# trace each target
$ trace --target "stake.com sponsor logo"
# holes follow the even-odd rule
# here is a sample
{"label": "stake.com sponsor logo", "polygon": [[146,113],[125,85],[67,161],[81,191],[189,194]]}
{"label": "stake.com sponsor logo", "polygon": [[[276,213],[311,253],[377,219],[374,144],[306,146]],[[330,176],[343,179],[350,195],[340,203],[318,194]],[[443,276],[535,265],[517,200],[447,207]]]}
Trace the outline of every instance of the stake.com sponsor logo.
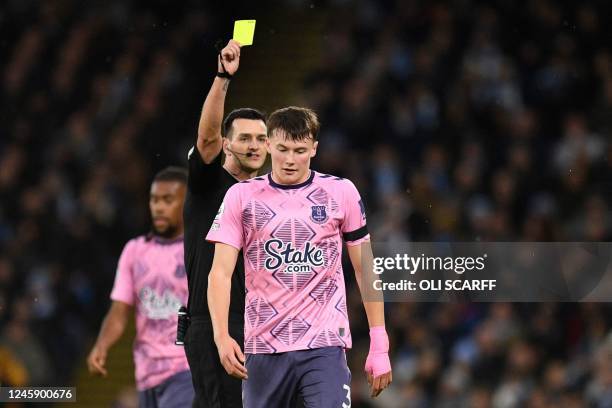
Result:
{"label": "stake.com sponsor logo", "polygon": [[324,263],[323,251],[308,240],[301,251],[292,247],[292,242],[286,243],[279,239],[270,239],[265,242],[264,249],[268,256],[265,262],[265,268],[272,271],[278,269],[282,264],[286,264],[285,273],[310,273],[313,267],[321,267]]}

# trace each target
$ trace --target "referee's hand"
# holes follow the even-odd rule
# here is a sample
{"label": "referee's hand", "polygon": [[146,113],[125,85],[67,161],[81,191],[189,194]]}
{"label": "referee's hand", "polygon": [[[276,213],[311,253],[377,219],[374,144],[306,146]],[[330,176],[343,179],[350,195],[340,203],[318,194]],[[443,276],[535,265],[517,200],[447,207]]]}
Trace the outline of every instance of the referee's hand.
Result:
{"label": "referee's hand", "polygon": [[247,370],[244,365],[245,357],[238,343],[230,336],[226,336],[216,340],[216,343],[221,363],[229,375],[239,379],[248,379]]}
{"label": "referee's hand", "polygon": [[222,49],[218,58],[218,72],[223,72],[224,68],[229,75],[234,75],[238,69],[240,60],[240,44],[233,39],[229,40],[228,44]]}

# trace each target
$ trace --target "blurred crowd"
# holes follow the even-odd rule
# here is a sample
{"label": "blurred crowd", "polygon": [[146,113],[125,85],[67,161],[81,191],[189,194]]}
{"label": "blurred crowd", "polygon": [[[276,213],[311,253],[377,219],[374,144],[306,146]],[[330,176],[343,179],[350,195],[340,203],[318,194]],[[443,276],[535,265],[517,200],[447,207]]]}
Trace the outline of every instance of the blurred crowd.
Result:
{"label": "blurred crowd", "polygon": [[[351,178],[364,196],[374,241],[612,241],[612,26],[608,25],[612,7],[607,1],[557,2],[550,0],[508,1],[286,1],[287,6],[319,9],[330,19],[321,38],[321,66],[305,75],[304,87],[298,99],[318,112],[322,121],[321,145],[313,168]],[[212,75],[202,73],[203,61],[214,62],[213,44],[224,10],[204,9],[194,2],[91,1],[83,5],[72,0],[35,1],[8,0],[0,9],[0,383],[13,385],[70,384],[105,310],[119,252],[129,238],[148,231],[147,187],[154,171],[168,164],[182,164],[195,135],[199,110]],[[353,373],[353,407],[488,407],[612,406],[612,308],[607,304],[490,304],[388,303],[395,384],[377,400],[368,400],[362,370],[369,336],[354,283],[349,293],[355,349],[348,354]]]}
{"label": "blurred crowd", "polygon": [[[15,0],[0,5],[1,116],[0,155],[0,352],[13,358],[0,360],[0,382],[37,385],[74,383],[74,368],[78,366],[108,306],[118,256],[126,240],[149,231],[148,190],[153,173],[169,163],[183,164],[188,143],[192,143],[206,83],[196,92],[188,92],[205,78],[200,72],[185,69],[206,57],[214,63],[215,49],[210,45],[210,56],[202,53],[213,14],[186,3],[181,8],[166,1],[147,2],[99,1],[82,2],[63,0],[39,2]],[[22,375],[8,375],[17,371],[2,366],[10,360]]]}
{"label": "blurred crowd", "polygon": [[481,2],[473,1],[439,2],[366,1],[350,2],[335,9],[322,45],[324,53],[320,69],[310,75],[304,90],[304,102],[319,111],[323,125],[319,168],[351,177],[367,196],[375,237],[398,241],[416,240],[495,241],[609,241],[612,236],[612,220],[609,215],[612,196],[612,51],[608,40],[612,34],[608,19],[612,6],[607,2],[568,2],[567,7],[547,0],[534,0],[523,3],[507,1]]}
{"label": "blurred crowd", "polygon": [[[351,178],[365,197],[374,242],[443,241],[610,241],[612,237],[612,52],[609,2],[497,1],[334,1],[322,45],[323,53],[319,69],[308,76],[302,100],[321,114],[322,130],[317,169]],[[377,400],[368,402],[361,374],[362,360],[367,350],[367,329],[363,320],[352,319],[361,352],[351,353],[354,383],[354,406],[390,407],[612,407],[612,308],[607,304],[421,304],[387,303],[392,337],[395,386]],[[353,290],[352,317],[363,312]]]}

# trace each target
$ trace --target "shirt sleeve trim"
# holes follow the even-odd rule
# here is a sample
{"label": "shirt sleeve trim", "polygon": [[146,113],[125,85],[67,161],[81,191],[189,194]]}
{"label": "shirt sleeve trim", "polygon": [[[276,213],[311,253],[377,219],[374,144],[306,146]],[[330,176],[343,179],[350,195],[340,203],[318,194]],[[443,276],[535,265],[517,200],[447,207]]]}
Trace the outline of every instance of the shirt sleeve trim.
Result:
{"label": "shirt sleeve trim", "polygon": [[124,303],[130,306],[134,306],[134,301],[133,297],[127,294],[126,293],[124,297],[123,294],[116,293],[112,293],[110,297],[110,300]]}
{"label": "shirt sleeve trim", "polygon": [[241,245],[235,242],[230,241],[230,240],[215,238],[206,238],[206,241],[214,245],[214,244],[219,243],[225,244],[233,247],[239,251],[242,250]]}

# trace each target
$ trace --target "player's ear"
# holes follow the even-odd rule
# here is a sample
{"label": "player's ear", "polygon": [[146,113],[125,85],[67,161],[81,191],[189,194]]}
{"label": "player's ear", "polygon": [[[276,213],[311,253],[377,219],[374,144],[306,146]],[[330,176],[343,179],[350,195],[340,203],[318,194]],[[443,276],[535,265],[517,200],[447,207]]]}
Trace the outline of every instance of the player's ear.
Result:
{"label": "player's ear", "polygon": [[315,141],[312,148],[310,157],[312,158],[316,156],[318,144],[318,141]]}
{"label": "player's ear", "polygon": [[229,144],[230,142],[228,137],[223,137],[222,140],[222,144],[224,153],[227,157],[231,156],[231,152],[229,149]]}
{"label": "player's ear", "polygon": [[268,154],[271,154],[271,146],[270,139],[271,138],[267,137],[265,142],[266,150]]}

